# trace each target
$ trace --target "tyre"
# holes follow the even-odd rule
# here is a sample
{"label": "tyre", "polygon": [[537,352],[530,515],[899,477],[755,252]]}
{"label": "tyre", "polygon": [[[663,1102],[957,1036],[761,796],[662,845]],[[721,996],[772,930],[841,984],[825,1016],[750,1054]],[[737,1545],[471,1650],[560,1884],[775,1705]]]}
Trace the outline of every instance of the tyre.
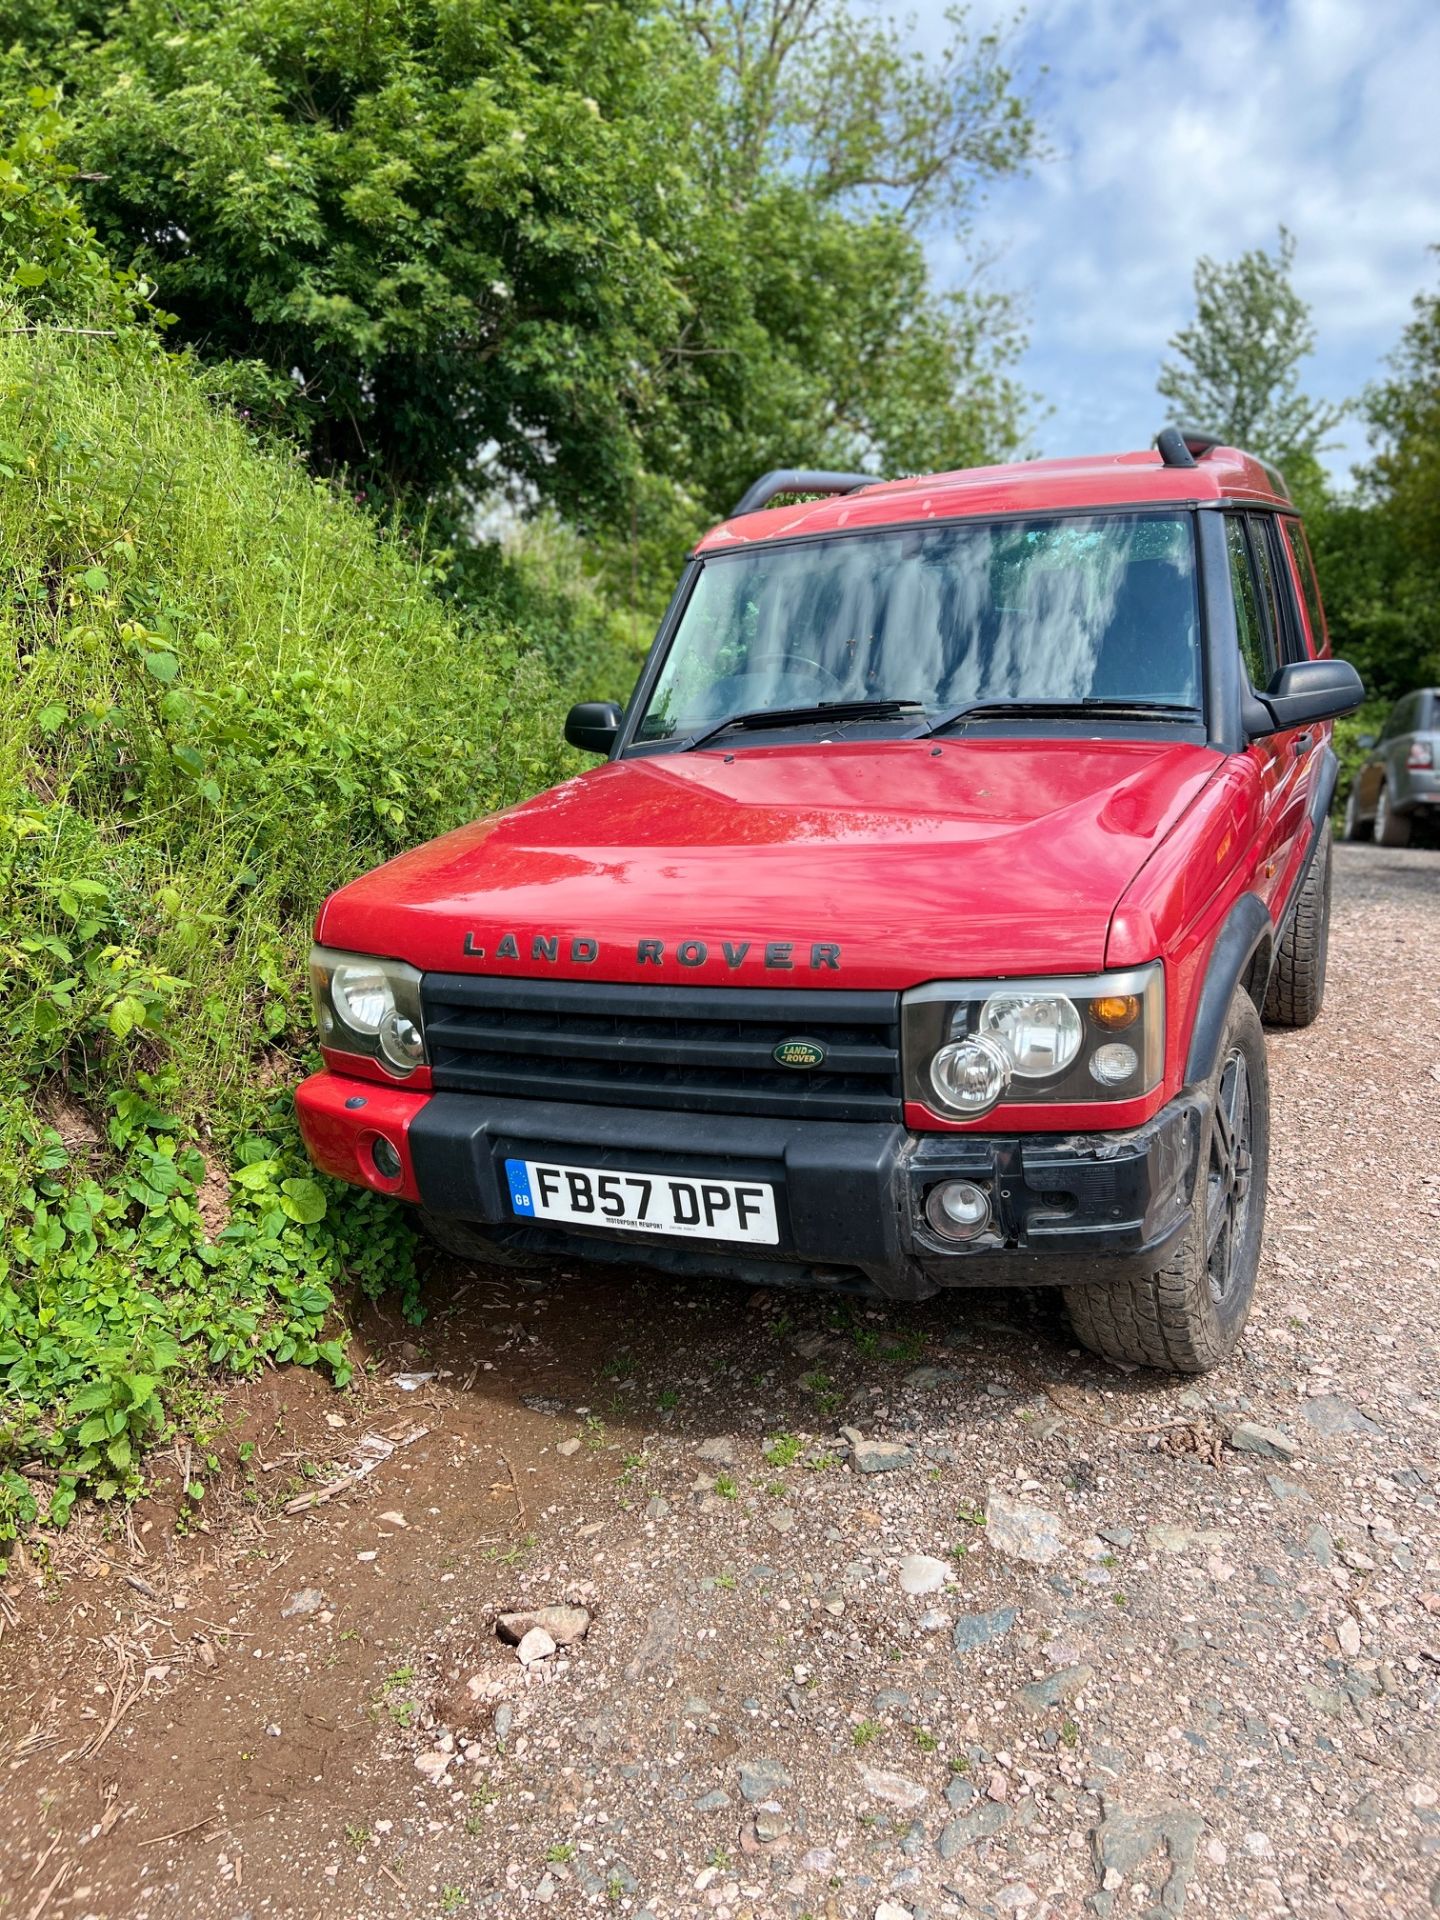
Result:
{"label": "tyre", "polygon": [[1311,1024],[1322,1009],[1326,973],[1332,873],[1330,829],[1327,823],[1322,830],[1322,841],[1312,859],[1287,929],[1277,948],[1263,1009],[1264,1022],[1280,1027],[1301,1028]]}
{"label": "tyre", "polygon": [[1369,841],[1373,829],[1372,822],[1362,819],[1359,810],[1358,781],[1352,785],[1346,804],[1342,837],[1348,842]]}
{"label": "tyre", "polygon": [[1388,784],[1382,783],[1377,796],[1374,820],[1374,837],[1377,844],[1388,847],[1398,848],[1407,845],[1411,836],[1411,821],[1408,816],[1397,814],[1392,810],[1389,797]]}
{"label": "tyre", "polygon": [[1066,1303],[1076,1335],[1091,1350],[1116,1361],[1186,1373],[1202,1373],[1216,1367],[1234,1351],[1248,1317],[1253,1297],[1264,1225],[1269,1145],[1269,1094],[1263,1031],[1254,1005],[1242,987],[1237,989],[1228,1014],[1217,1066],[1207,1088],[1212,1106],[1202,1131],[1191,1221],[1164,1266],[1139,1280],[1066,1288]]}
{"label": "tyre", "polygon": [[432,1241],[444,1251],[473,1265],[521,1270],[541,1269],[553,1265],[552,1261],[533,1252],[507,1246],[503,1238],[505,1228],[496,1235],[473,1223],[450,1217],[436,1216],[422,1209],[420,1215],[422,1227]]}

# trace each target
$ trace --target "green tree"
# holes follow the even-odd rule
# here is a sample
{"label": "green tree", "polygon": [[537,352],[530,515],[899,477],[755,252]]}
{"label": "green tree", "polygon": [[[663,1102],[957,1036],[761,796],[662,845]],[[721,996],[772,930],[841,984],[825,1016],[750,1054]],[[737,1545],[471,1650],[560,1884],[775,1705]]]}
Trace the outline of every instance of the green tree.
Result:
{"label": "green tree", "polygon": [[1172,336],[1168,346],[1178,358],[1164,362],[1156,386],[1183,424],[1210,431],[1285,468],[1298,494],[1315,490],[1320,479],[1318,458],[1346,409],[1308,398],[1300,388],[1299,366],[1315,347],[1309,308],[1291,284],[1296,241],[1282,225],[1276,251],[1249,249],[1233,262],[1223,264],[1203,255],[1194,268],[1195,319]]}
{"label": "green tree", "polygon": [[1039,150],[1037,131],[1011,63],[1007,32],[972,32],[963,9],[951,12],[948,42],[931,58],[916,52],[894,20],[857,11],[845,0],[673,0],[709,78],[709,111],[695,130],[707,210],[685,278],[691,301],[683,329],[664,357],[657,410],[643,444],[647,476],[632,498],[629,529],[604,544],[605,565],[633,598],[637,581],[666,579],[687,539],[767,467],[816,463],[884,474],[938,470],[1015,456],[1027,449],[1031,399],[1014,374],[1026,334],[1017,300],[981,281],[947,293],[934,286],[924,242],[938,228],[963,249],[971,212],[990,182],[1026,167]]}
{"label": "green tree", "polygon": [[151,286],[138,276],[117,271],[83,215],[75,169],[60,157],[66,127],[58,91],[52,88],[31,87],[14,97],[0,97],[0,298],[35,324],[67,322],[98,333],[122,328],[148,310]]}
{"label": "green tree", "polygon": [[797,179],[814,199],[895,213],[908,225],[939,214],[963,220],[984,182],[1022,169],[1037,153],[1036,126],[1009,63],[1009,33],[1001,28],[973,31],[965,7],[951,6],[945,14],[948,36],[934,57],[915,49],[896,19],[857,11],[845,0],[676,0],[676,11],[718,78],[723,107],[723,149],[714,159],[733,189],[748,194],[774,173]]}
{"label": "green tree", "polygon": [[1375,692],[1389,700],[1417,685],[1440,683],[1440,293],[1422,292],[1414,302],[1413,317],[1390,360],[1388,375],[1368,388],[1362,401],[1374,457],[1357,471],[1357,497],[1333,505],[1315,519],[1312,534],[1336,645],[1353,659]]}
{"label": "green tree", "polygon": [[1413,567],[1434,585],[1440,584],[1440,293],[1424,292],[1414,301],[1413,316],[1389,362],[1389,376],[1368,389],[1364,403],[1376,457],[1363,477],[1376,499],[1382,504]]}
{"label": "green tree", "polygon": [[[362,487],[415,496],[492,473],[568,505],[620,492],[638,418],[648,408],[659,346],[677,335],[687,303],[675,269],[702,208],[674,130],[692,123],[698,68],[677,29],[625,5],[554,0],[195,0],[180,23],[165,0],[135,0],[109,8],[95,33],[92,8],[56,9],[25,43],[34,62],[70,85],[73,154],[85,171],[87,209],[104,245],[154,278],[180,338],[213,361],[256,361],[269,371],[267,405],[299,429],[317,471],[348,470]],[[0,14],[4,38],[26,25]]]}
{"label": "green tree", "polygon": [[88,215],[113,255],[152,276],[183,340],[212,363],[259,367],[249,401],[298,432],[317,471],[350,473],[365,492],[442,502],[447,526],[463,525],[470,497],[497,485],[595,527],[643,520],[676,532],[724,508],[758,467],[801,459],[863,460],[875,470],[926,466],[1005,452],[1021,444],[1025,398],[1012,376],[1018,317],[998,296],[937,294],[921,246],[922,221],[960,224],[983,182],[1025,163],[1035,135],[996,35],[970,36],[958,16],[951,47],[929,63],[839,0],[722,0],[716,12],[606,0],[196,0],[179,20],[164,0],[0,0],[0,40],[19,41],[18,67],[67,84]]}

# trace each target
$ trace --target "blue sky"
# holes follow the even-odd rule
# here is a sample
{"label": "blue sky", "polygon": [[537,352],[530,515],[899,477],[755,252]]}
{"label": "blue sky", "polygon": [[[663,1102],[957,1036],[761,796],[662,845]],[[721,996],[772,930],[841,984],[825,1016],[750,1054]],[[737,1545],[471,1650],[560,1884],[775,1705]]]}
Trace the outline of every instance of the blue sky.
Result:
{"label": "blue sky", "polygon": [[[941,283],[963,282],[975,247],[991,260],[989,279],[1025,293],[1032,337],[1023,375],[1053,409],[1035,435],[1042,453],[1059,454],[1147,444],[1162,418],[1154,380],[1169,335],[1191,315],[1193,262],[1201,252],[1229,259],[1247,247],[1273,244],[1280,222],[1297,236],[1296,285],[1313,309],[1319,344],[1304,373],[1308,390],[1338,401],[1357,393],[1396,342],[1416,291],[1440,284],[1440,265],[1426,250],[1440,239],[1440,0],[1033,0],[1016,48],[1054,158],[1024,179],[993,188],[964,247],[943,231],[930,236],[932,260]],[[1340,477],[1364,450],[1363,428],[1348,422],[1330,464]],[[943,0],[920,0],[916,31],[925,42],[943,37]],[[978,0],[974,20],[1010,17],[997,0]]]}

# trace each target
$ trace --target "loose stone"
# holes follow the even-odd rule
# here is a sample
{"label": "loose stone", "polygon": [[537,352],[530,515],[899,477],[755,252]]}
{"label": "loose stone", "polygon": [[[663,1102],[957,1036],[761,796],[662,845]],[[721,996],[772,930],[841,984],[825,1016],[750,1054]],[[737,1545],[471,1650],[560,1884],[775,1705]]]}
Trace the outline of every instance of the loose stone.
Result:
{"label": "loose stone", "polygon": [[1053,1562],[1065,1549],[1058,1515],[1036,1505],[1012,1499],[993,1490],[987,1499],[985,1541],[1005,1556],[1041,1565]]}

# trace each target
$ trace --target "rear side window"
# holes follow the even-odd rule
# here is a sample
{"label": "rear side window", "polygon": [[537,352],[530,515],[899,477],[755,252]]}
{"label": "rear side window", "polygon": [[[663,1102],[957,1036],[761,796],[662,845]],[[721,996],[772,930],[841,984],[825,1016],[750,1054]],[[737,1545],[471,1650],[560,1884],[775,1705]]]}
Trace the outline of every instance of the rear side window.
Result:
{"label": "rear side window", "polygon": [[1271,644],[1262,613],[1245,525],[1237,516],[1226,518],[1226,533],[1239,645],[1252,688],[1261,689],[1268,685],[1273,671]]}
{"label": "rear side window", "polygon": [[1303,596],[1313,648],[1318,655],[1328,649],[1328,634],[1314,566],[1307,539],[1299,520],[1287,517],[1283,522],[1285,536],[1293,557]]}
{"label": "rear side window", "polygon": [[1279,661],[1301,657],[1302,649],[1299,643],[1298,616],[1289,587],[1288,573],[1282,581],[1278,571],[1278,556],[1272,544],[1273,517],[1269,515],[1250,515],[1247,520],[1265,620],[1270,636],[1269,658],[1273,666]]}

